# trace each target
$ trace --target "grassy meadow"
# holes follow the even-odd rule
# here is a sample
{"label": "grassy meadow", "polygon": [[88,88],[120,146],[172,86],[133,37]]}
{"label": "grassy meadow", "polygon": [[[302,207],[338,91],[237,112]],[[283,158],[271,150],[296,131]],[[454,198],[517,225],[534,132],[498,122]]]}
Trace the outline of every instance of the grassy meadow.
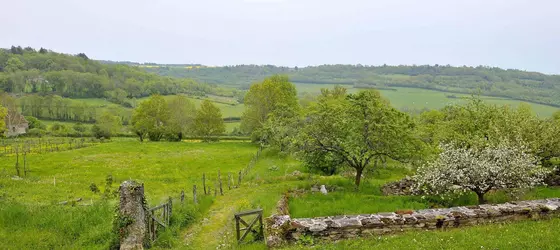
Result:
{"label": "grassy meadow", "polygon": [[[408,232],[401,234],[383,236],[372,238],[364,238],[348,240],[344,240],[336,242],[314,242],[313,249],[331,250],[338,249],[421,249],[558,249],[558,245],[560,241],[559,233],[552,229],[560,227],[560,219],[555,218],[550,220],[538,221],[527,221],[462,228],[445,230]],[[299,243],[282,249],[290,250],[301,249],[307,249],[311,246]],[[265,249],[263,248],[253,247],[252,249]]]}
{"label": "grassy meadow", "polygon": [[[464,94],[460,94],[415,88],[410,88],[392,87],[393,90],[389,90],[385,89],[379,90],[383,97],[387,98],[394,107],[404,111],[411,110],[434,109],[439,109],[451,104],[461,104],[467,101],[460,99],[470,97],[470,95]],[[300,94],[305,93],[315,94],[320,93],[321,88],[332,88],[337,85],[331,84],[322,84],[296,83],[296,88]],[[560,108],[534,103],[528,103],[532,108],[535,113],[542,117],[549,117]],[[518,106],[522,101],[515,100],[504,98],[481,96],[481,99],[490,104]],[[340,85],[346,88],[352,93],[361,90],[350,85]],[[449,94],[454,96],[457,98],[448,98]]]}
{"label": "grassy meadow", "polygon": [[[215,105],[220,109],[224,118],[231,117],[240,117],[244,109],[244,104],[237,104],[233,99],[229,98],[219,97],[215,96],[211,96],[207,98],[199,97],[188,97],[188,99],[192,101],[195,105],[198,108],[202,102],[206,99],[210,100]],[[169,95],[163,97],[168,101],[176,95]],[[149,97],[141,98],[137,102],[141,102],[148,99]]]}
{"label": "grassy meadow", "polygon": [[[23,179],[14,178],[14,156],[0,157],[0,242],[4,242],[17,249],[108,249],[115,237],[112,231],[112,218],[117,202],[116,198],[104,198],[107,175],[112,174],[114,181],[109,190],[114,192],[122,181],[132,179],[143,182],[150,207],[159,204],[170,196],[177,200],[182,189],[187,197],[184,205],[174,201],[173,227],[162,233],[154,244],[153,249],[266,249],[262,241],[238,246],[235,237],[233,213],[256,208],[263,208],[265,217],[274,214],[277,200],[289,190],[309,190],[312,185],[323,184],[335,189],[327,195],[306,192],[289,200],[292,217],[310,217],[331,215],[388,212],[400,209],[418,209],[437,206],[476,204],[476,197],[467,195],[450,201],[443,201],[436,198],[423,199],[410,196],[381,196],[380,186],[387,182],[399,179],[411,173],[407,167],[395,164],[367,173],[359,190],[355,190],[351,174],[339,176],[321,176],[307,172],[300,162],[290,156],[285,156],[273,150],[264,150],[254,167],[243,180],[241,186],[230,190],[224,184],[224,196],[202,196],[201,181],[202,173],[206,173],[208,186],[213,187],[219,169],[224,177],[229,173],[235,174],[245,167],[257,150],[257,146],[246,142],[199,143],[195,142],[147,142],[141,143],[134,139],[118,139],[75,150],[29,155],[28,161],[31,172]],[[547,230],[560,224],[559,218],[547,221],[530,221],[511,224],[486,226],[456,230],[429,232],[411,232],[406,234],[336,242],[313,242],[316,249],[371,249],[367,247],[396,249],[414,247],[456,249],[477,246],[493,247],[516,246],[516,237],[531,237],[523,246],[545,246],[543,239],[554,241],[560,235],[554,230]],[[526,191],[521,198],[528,199],[560,196],[560,189],[541,187]],[[190,202],[192,184],[198,185],[200,205],[195,206]],[[498,192],[488,197],[491,202],[504,202],[513,198]],[[84,198],[74,206],[57,204],[62,201],[77,199]],[[300,241],[286,249],[298,249],[306,246]],[[92,183],[99,187],[100,193],[94,193],[89,189]],[[544,236],[528,234],[528,230],[543,232]],[[486,234],[495,235],[491,240],[481,236]]]}
{"label": "grassy meadow", "polygon": [[[181,190],[185,190],[187,202],[192,199],[192,188],[194,184],[201,187],[203,173],[206,173],[208,186],[213,186],[216,181],[218,169],[224,177],[229,173],[236,173],[246,165],[258,148],[250,143],[226,142],[207,144],[201,143],[173,142],[142,143],[132,139],[117,139],[113,141],[75,150],[28,155],[27,159],[30,170],[28,176],[22,179],[15,178],[15,156],[0,156],[0,226],[0,242],[7,243],[15,249],[107,249],[112,239],[112,221],[114,209],[117,203],[116,198],[104,198],[107,189],[111,197],[122,181],[132,179],[143,182],[149,206],[158,205],[172,195],[177,204],[174,208],[174,228],[165,232],[156,242],[156,246],[170,246],[179,239],[176,234],[211,206],[213,200],[212,196],[204,196],[200,187],[199,192],[201,204],[194,208],[190,202],[180,206],[178,200]],[[64,206],[57,204],[62,201],[71,201],[79,198],[84,199],[73,206]],[[107,188],[106,179],[109,174],[113,176],[113,185]],[[99,193],[92,192],[90,188],[93,183],[100,189]]]}

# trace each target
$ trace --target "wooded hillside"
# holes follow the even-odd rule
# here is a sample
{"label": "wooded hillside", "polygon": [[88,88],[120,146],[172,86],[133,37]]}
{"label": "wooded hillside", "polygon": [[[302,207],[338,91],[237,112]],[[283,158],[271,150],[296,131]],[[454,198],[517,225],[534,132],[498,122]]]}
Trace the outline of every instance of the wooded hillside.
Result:
{"label": "wooded hillside", "polygon": [[169,77],[163,77],[138,68],[119,64],[103,64],[97,61],[89,59],[87,55],[81,53],[76,56],[54,52],[43,48],[37,51],[29,47],[24,48],[12,46],[12,49],[0,49],[0,91],[16,94],[51,94],[73,98],[106,98],[110,101],[119,104],[127,104],[127,98],[136,98],[148,96],[152,94],[160,94],[165,95],[183,93],[200,96],[207,94],[232,94],[225,90],[217,88],[204,83],[198,83],[190,79],[180,79]]}
{"label": "wooded hillside", "polygon": [[311,66],[302,68],[280,67],[269,65],[243,65],[219,67],[176,67],[161,65],[157,67],[152,66],[144,68],[148,71],[167,76],[191,78],[203,82],[219,84],[236,85],[246,88],[252,83],[274,74],[287,74],[292,82],[351,85],[355,87],[372,88],[411,87],[458,93],[473,93],[491,96],[502,97],[556,106],[560,106],[560,75],[547,75],[541,73],[481,66],[475,67],[455,67],[447,65],[394,66],[332,65]]}

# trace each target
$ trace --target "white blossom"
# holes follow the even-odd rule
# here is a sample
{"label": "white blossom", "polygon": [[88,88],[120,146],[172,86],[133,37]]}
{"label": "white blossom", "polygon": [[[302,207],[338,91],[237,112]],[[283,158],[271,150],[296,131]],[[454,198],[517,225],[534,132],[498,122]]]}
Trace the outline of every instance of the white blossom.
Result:
{"label": "white blossom", "polygon": [[505,142],[495,146],[489,146],[481,149],[460,147],[452,144],[440,144],[441,152],[436,160],[424,165],[418,169],[414,178],[417,183],[417,189],[430,194],[448,194],[452,193],[475,192],[479,197],[479,201],[483,201],[483,195],[493,189],[526,188],[541,184],[543,179],[548,172],[545,168],[538,165],[538,158],[528,152],[525,147],[518,145],[509,145]]}

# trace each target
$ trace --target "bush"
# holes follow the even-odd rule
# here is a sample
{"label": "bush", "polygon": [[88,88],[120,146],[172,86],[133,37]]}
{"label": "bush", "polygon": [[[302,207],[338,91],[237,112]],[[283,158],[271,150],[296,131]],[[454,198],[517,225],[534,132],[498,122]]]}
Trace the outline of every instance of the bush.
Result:
{"label": "bush", "polygon": [[64,124],[56,123],[55,123],[50,127],[50,131],[54,133],[59,133],[66,132],[67,129],[65,125]]}
{"label": "bush", "polygon": [[25,118],[28,122],[29,129],[40,129],[44,130],[46,129],[46,125],[41,122],[41,121],[36,118],[32,116],[26,116]]}
{"label": "bush", "polygon": [[26,135],[30,137],[42,137],[46,135],[47,133],[48,132],[42,129],[37,128],[33,128],[28,131]]}
{"label": "bush", "polygon": [[74,124],[73,128],[76,132],[81,133],[85,132],[86,131],[86,127],[81,123],[77,122],[79,123]]}
{"label": "bush", "polygon": [[98,139],[104,138],[106,139],[110,139],[111,135],[108,131],[105,131],[102,129],[97,125],[93,125],[91,129],[91,130],[93,137],[97,138]]}

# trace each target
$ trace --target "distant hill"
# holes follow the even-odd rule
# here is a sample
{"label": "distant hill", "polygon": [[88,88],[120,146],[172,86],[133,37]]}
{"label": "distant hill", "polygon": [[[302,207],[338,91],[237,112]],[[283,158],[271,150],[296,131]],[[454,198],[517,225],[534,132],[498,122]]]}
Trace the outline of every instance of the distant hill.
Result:
{"label": "distant hill", "polygon": [[[90,59],[84,54],[71,55],[59,53],[42,48],[38,50],[29,47],[23,48],[13,46],[9,49],[0,49],[0,92],[2,91],[17,95],[26,94],[39,94],[43,95],[52,94],[72,98],[105,98],[113,103],[124,104],[126,99],[143,97],[157,93],[165,95],[183,93],[194,96],[201,96],[209,94],[222,95],[233,95],[230,90],[226,90],[190,79],[168,77],[148,72],[142,69],[119,63],[103,63]],[[125,64],[134,64],[130,62]]]}
{"label": "distant hill", "polygon": [[244,89],[254,82],[274,74],[287,74],[294,83],[338,84],[366,88],[380,88],[403,87],[418,88],[465,94],[478,93],[489,96],[502,97],[560,107],[560,75],[547,75],[542,73],[482,66],[474,67],[455,67],[447,65],[394,66],[332,65],[313,66],[300,68],[294,67],[281,67],[270,65],[244,65],[217,67],[200,66],[196,67],[181,67],[165,65],[151,65],[151,67],[145,67],[145,70],[165,76],[189,78],[202,82],[238,87]]}

